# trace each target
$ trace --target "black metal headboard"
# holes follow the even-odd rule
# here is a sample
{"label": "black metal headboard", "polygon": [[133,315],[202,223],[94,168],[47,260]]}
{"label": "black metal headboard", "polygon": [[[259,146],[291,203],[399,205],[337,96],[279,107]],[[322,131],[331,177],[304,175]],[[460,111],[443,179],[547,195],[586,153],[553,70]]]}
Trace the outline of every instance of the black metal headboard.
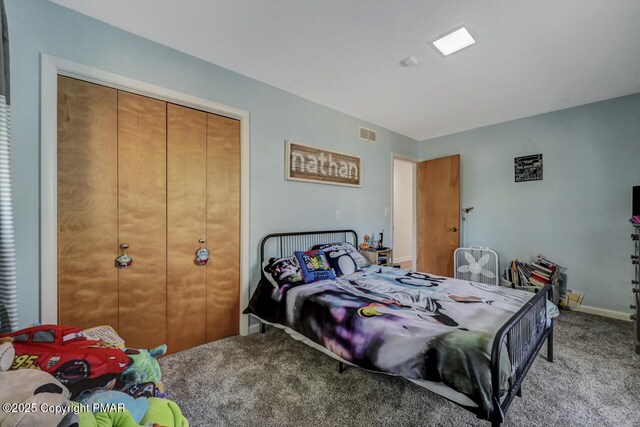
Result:
{"label": "black metal headboard", "polygon": [[260,266],[265,261],[265,249],[268,253],[268,257],[285,257],[293,255],[293,251],[307,251],[313,246],[319,244],[325,244],[339,242],[348,242],[354,244],[357,248],[358,242],[358,234],[353,230],[327,230],[323,231],[313,231],[297,232],[277,233],[269,234],[262,239],[260,246]]}

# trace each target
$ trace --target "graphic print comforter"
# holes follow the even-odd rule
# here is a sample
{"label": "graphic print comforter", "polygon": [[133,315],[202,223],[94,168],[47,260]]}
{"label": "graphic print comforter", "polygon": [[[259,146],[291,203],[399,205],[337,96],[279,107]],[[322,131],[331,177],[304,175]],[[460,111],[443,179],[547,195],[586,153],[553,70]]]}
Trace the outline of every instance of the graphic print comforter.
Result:
{"label": "graphic print comforter", "polygon": [[[468,408],[483,418],[488,418],[492,412],[490,366],[491,348],[495,334],[509,318],[533,297],[533,293],[386,267],[370,266],[363,271],[335,279],[294,286],[285,285],[278,290],[265,281],[259,284],[247,310],[265,321],[286,326],[345,360],[364,369],[392,374],[411,379]],[[510,368],[507,352],[503,351],[501,383],[507,388]],[[541,309],[535,329],[544,328],[546,320],[545,312]]]}

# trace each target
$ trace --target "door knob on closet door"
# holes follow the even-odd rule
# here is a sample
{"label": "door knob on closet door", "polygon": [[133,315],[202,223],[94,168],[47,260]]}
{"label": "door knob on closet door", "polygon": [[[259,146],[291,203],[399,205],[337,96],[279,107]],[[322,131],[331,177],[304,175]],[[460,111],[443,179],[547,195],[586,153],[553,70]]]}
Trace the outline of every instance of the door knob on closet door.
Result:
{"label": "door knob on closet door", "polygon": [[128,268],[132,265],[133,261],[133,260],[126,252],[126,251],[129,247],[129,245],[125,243],[120,245],[121,251],[122,249],[122,254],[118,256],[115,260],[115,264],[117,268],[122,269]]}
{"label": "door knob on closet door", "polygon": [[195,256],[195,260],[194,261],[196,265],[203,266],[207,265],[209,261],[209,251],[205,246],[206,240],[200,238],[199,242],[202,246],[200,248],[196,250]]}

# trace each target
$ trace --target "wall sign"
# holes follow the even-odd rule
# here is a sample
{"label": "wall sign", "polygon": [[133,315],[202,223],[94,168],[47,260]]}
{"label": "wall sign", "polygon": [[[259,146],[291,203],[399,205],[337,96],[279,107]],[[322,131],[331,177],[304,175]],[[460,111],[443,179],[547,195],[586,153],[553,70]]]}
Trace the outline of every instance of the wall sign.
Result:
{"label": "wall sign", "polygon": [[290,180],[358,187],[362,186],[362,157],[345,154],[329,150],[312,147],[290,141],[285,141],[286,148],[285,173],[285,179]]}
{"label": "wall sign", "polygon": [[539,180],[543,179],[543,154],[535,154],[524,156],[514,158],[515,182],[522,182]]}

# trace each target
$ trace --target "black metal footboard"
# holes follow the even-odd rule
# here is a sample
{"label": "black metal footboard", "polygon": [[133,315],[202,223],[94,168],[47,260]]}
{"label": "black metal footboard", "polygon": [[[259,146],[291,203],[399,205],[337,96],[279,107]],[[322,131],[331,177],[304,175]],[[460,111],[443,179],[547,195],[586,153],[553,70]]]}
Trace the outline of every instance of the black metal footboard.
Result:
{"label": "black metal footboard", "polygon": [[[547,340],[547,358],[549,362],[553,362],[553,319],[547,320],[547,298],[553,300],[553,290],[551,285],[546,285],[499,330],[494,339],[491,358],[491,369],[493,412],[490,420],[493,426],[499,426],[504,420],[505,414],[515,396],[521,396],[521,388],[526,375],[533,363],[545,340]],[[510,364],[508,389],[501,387],[501,362],[503,351],[507,351]]]}

